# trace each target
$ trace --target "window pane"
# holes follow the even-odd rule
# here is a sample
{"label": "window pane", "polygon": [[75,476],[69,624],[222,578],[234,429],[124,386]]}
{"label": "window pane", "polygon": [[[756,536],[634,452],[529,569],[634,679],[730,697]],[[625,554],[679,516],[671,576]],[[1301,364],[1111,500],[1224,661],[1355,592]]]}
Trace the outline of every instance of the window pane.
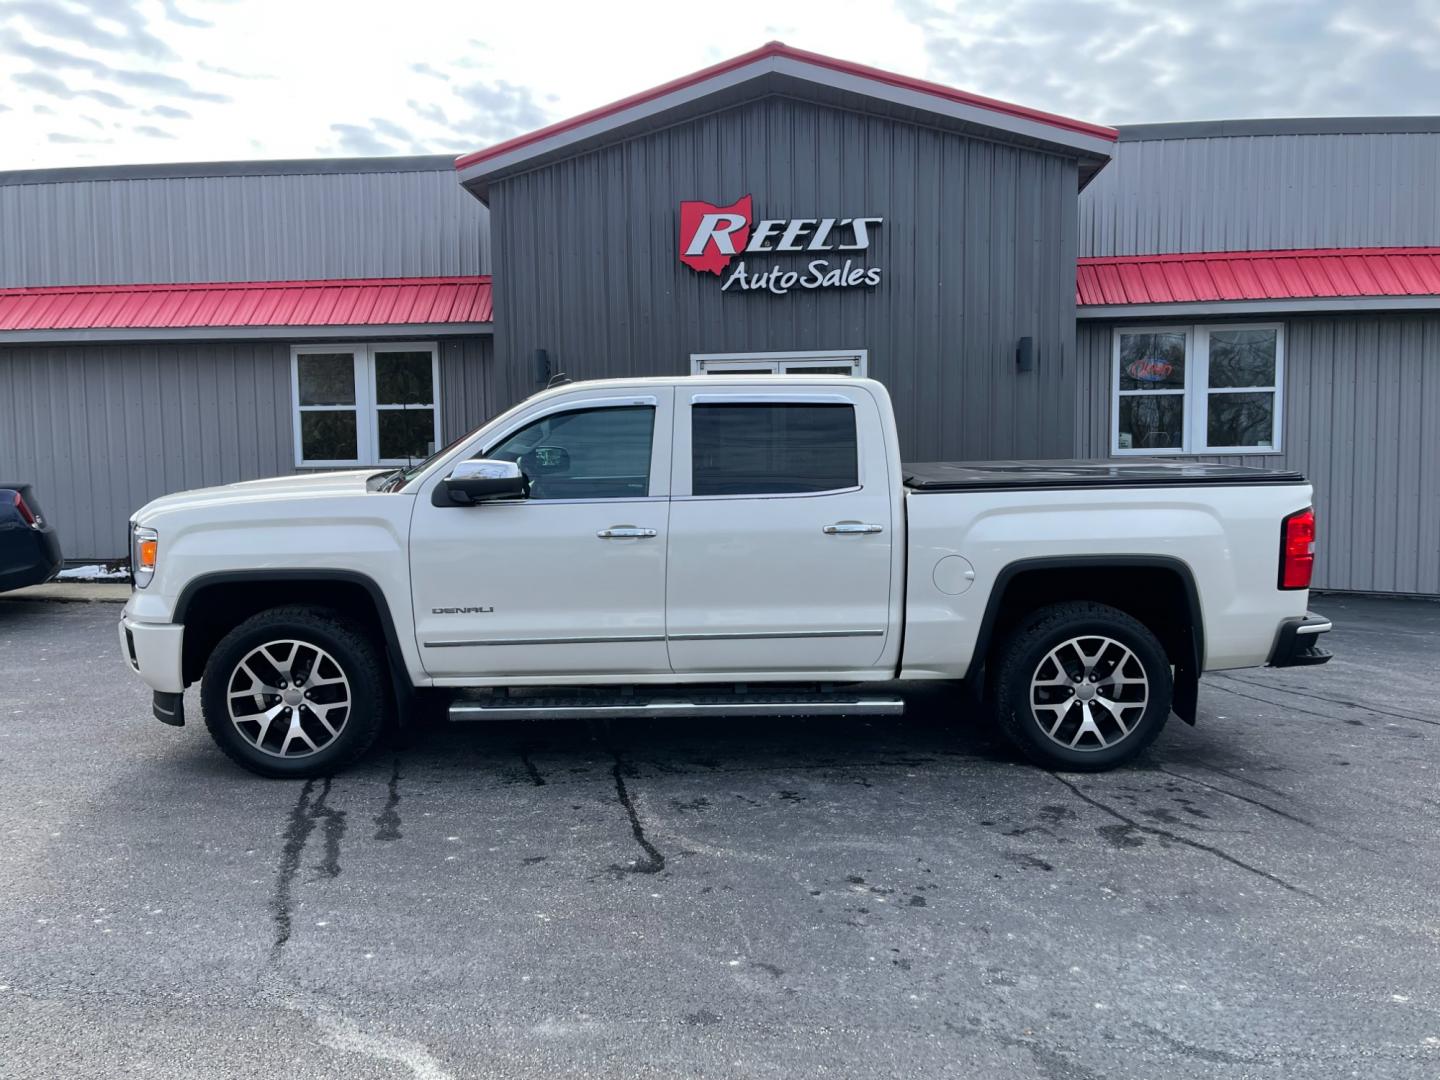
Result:
{"label": "window pane", "polygon": [[654,409],[648,405],[571,411],[546,417],[521,429],[485,456],[518,462],[530,480],[532,499],[629,498],[648,496]]}
{"label": "window pane", "polygon": [[798,364],[783,367],[784,372],[790,374],[831,375],[837,375],[850,376],[856,374],[856,369],[850,365],[819,365],[807,366]]}
{"label": "window pane", "polygon": [[375,352],[376,392],[378,404],[430,404],[434,403],[432,355],[428,351]]}
{"label": "window pane", "polygon": [[353,356],[349,353],[306,353],[297,356],[300,405],[352,405],[356,404]]}
{"label": "window pane", "polygon": [[1208,395],[1207,441],[1210,447],[1272,447],[1273,441],[1274,394],[1270,392],[1260,393],[1229,393]]}
{"label": "window pane", "polygon": [[303,459],[307,461],[354,460],[358,457],[357,441],[356,414],[352,409],[331,411],[305,411],[300,413]]}
{"label": "window pane", "polygon": [[1275,386],[1275,373],[1277,332],[1273,329],[1237,329],[1211,332],[1209,340],[1209,385],[1213,388],[1232,387]]}
{"label": "window pane", "polygon": [[434,409],[386,409],[378,411],[379,458],[383,460],[398,459],[424,459],[434,450]]}
{"label": "window pane", "polygon": [[1179,389],[1185,387],[1185,366],[1186,334],[1182,332],[1164,332],[1160,333],[1121,333],[1120,338],[1120,390]]}
{"label": "window pane", "polygon": [[1118,449],[1179,450],[1183,447],[1183,432],[1184,394],[1123,396],[1119,398],[1119,420]]}
{"label": "window pane", "polygon": [[693,494],[702,495],[766,494],[827,491],[858,485],[858,450],[854,407],[838,404],[717,404],[692,407]]}

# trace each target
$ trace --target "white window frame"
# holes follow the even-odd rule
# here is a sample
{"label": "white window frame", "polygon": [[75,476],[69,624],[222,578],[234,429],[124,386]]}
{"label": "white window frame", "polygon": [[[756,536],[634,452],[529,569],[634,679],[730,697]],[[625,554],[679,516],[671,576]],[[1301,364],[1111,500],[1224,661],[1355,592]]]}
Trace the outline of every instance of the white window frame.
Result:
{"label": "white window frame", "polygon": [[[1283,453],[1283,405],[1285,350],[1285,326],[1279,322],[1142,325],[1116,326],[1112,332],[1110,450],[1111,456],[1242,455],[1277,455]],[[1209,338],[1214,331],[1272,330],[1276,333],[1275,380],[1273,387],[1226,387],[1211,389],[1209,385]],[[1121,336],[1125,334],[1156,334],[1179,333],[1185,335],[1185,385],[1183,389],[1144,391],[1121,391]],[[1272,446],[1208,446],[1208,407],[1210,394],[1272,392],[1274,396]],[[1156,396],[1165,394],[1183,397],[1182,446],[1166,448],[1122,448],[1119,443],[1120,401],[1125,396]]]}
{"label": "white window frame", "polygon": [[774,352],[704,353],[691,354],[691,375],[711,374],[718,371],[766,373],[772,374],[781,373],[782,367],[793,369],[788,373],[801,374],[806,368],[827,367],[849,364],[852,368],[852,376],[867,377],[868,350],[857,350]]}
{"label": "white window frame", "polygon": [[[433,443],[437,448],[441,446],[441,398],[438,343],[433,342],[380,342],[363,344],[343,343],[295,345],[291,347],[292,406],[295,464],[299,468],[363,467],[373,465],[406,465],[410,458],[378,458],[380,412],[410,408],[430,408],[433,415]],[[376,354],[385,352],[430,352],[432,367],[432,402],[407,406],[379,404],[376,399]],[[354,363],[355,405],[301,405],[298,378],[299,358],[308,354],[332,354],[349,353]],[[301,413],[315,411],[352,411],[356,413],[357,458],[351,459],[304,459],[303,452]]]}

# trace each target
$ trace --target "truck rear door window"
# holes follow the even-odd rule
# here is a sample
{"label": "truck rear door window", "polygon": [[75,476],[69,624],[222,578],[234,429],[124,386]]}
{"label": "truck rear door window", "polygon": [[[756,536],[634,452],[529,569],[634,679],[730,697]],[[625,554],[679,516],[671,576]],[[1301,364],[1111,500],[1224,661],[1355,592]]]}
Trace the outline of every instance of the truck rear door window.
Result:
{"label": "truck rear door window", "polygon": [[692,493],[697,496],[808,493],[858,487],[858,451],[855,409],[849,404],[808,403],[712,403],[692,405]]}

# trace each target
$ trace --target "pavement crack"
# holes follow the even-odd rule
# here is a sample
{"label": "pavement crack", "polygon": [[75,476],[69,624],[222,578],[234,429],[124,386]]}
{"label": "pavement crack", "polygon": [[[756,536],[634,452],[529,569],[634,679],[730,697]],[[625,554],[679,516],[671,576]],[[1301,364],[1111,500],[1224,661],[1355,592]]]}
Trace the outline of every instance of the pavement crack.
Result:
{"label": "pavement crack", "polygon": [[[1336,705],[1390,718],[1410,721],[1432,726],[1440,726],[1440,720],[1433,719],[1376,707],[1327,695],[1321,695],[1287,687],[1273,685],[1227,675],[1213,674],[1209,678],[1217,679],[1278,693]],[[1298,711],[1328,719],[1336,719],[1332,714],[1303,709],[1293,706],[1279,706],[1293,708]],[[1280,705],[1221,686],[1230,693],[1273,705]]]}
{"label": "pavement crack", "polygon": [[1150,1036],[1152,1040],[1163,1044],[1170,1050],[1182,1056],[1214,1064],[1239,1065],[1260,1065],[1272,1063],[1268,1057],[1240,1054],[1189,1043],[1176,1038],[1156,1027],[1136,1021],[1132,1021],[1135,1027]]}
{"label": "pavement crack", "polygon": [[[1254,702],[1262,703],[1277,709],[1288,709],[1298,713],[1328,720],[1335,720],[1340,719],[1334,715],[1270,700],[1256,695],[1243,692],[1226,685],[1219,684],[1218,689],[1225,693]],[[1212,680],[1219,677],[1212,676]]]}
{"label": "pavement crack", "polygon": [[523,746],[518,749],[520,759],[532,784],[536,786],[545,786],[547,782],[533,762],[530,756],[528,747]]}
{"label": "pavement crack", "polygon": [[618,875],[627,873],[656,874],[665,868],[665,857],[648,838],[624,779],[625,766],[619,752],[611,749],[614,763],[612,771],[618,799],[627,814],[634,839],[647,856],[644,860],[636,860],[627,866],[616,864],[611,867],[612,872]]}
{"label": "pavement crack", "polygon": [[332,780],[328,776],[324,781],[319,795],[311,805],[309,812],[312,819],[324,822],[322,859],[312,867],[319,876],[334,878],[341,874],[340,857],[341,844],[346,830],[346,812],[328,807],[327,802],[331,789]]}
{"label": "pavement crack", "polygon": [[1158,771],[1195,785],[1205,788],[1265,810],[1282,818],[1315,830],[1320,833],[1351,845],[1361,850],[1374,854],[1380,854],[1376,849],[1323,827],[1305,818],[1290,813],[1261,800],[1240,794],[1214,784],[1157,765]]}
{"label": "pavement crack", "polygon": [[1103,1080],[1100,1074],[1089,1069],[1065,1052],[1033,1038],[1024,1038],[997,1034],[996,1039],[1003,1046],[1026,1051],[1031,1057],[1039,1076],[1046,1080]]}
{"label": "pavement crack", "polygon": [[1219,848],[1158,827],[1146,825],[1128,817],[1109,805],[1084,793],[1079,787],[1055,773],[1049,772],[1052,777],[1068,789],[1078,798],[1121,822],[1131,830],[1166,840],[1209,854],[1291,892],[1322,903],[1318,896],[1270,872],[1245,862]]}
{"label": "pavement crack", "polygon": [[376,827],[373,839],[379,841],[392,841],[401,839],[404,835],[401,831],[402,822],[399,807],[402,798],[399,792],[399,784],[402,778],[400,770],[400,757],[394,759],[391,775],[388,782],[386,803],[380,814],[373,819]]}
{"label": "pavement crack", "polygon": [[1214,784],[1157,765],[1157,770],[1173,777],[1263,809],[1286,820],[1312,828],[1318,828],[1312,821],[1276,807],[1263,801],[1233,792]]}
{"label": "pavement crack", "polygon": [[340,873],[339,852],[345,829],[345,813],[326,806],[331,787],[331,778],[325,778],[319,796],[315,797],[315,780],[307,780],[288,816],[270,906],[274,935],[271,950],[271,961],[278,959],[291,936],[293,917],[294,889],[304,850],[318,822],[325,821],[325,847],[322,862],[316,867],[327,876],[334,877]]}
{"label": "pavement crack", "polygon": [[271,950],[272,960],[277,958],[290,938],[292,926],[292,906],[294,881],[299,869],[301,854],[316,823],[308,812],[315,781],[307,779],[288,817],[274,889],[270,904],[275,934]]}
{"label": "pavement crack", "polygon": [[1199,761],[1192,761],[1192,765],[1223,776],[1283,798],[1291,798],[1290,793],[1229,770],[1214,765]]}

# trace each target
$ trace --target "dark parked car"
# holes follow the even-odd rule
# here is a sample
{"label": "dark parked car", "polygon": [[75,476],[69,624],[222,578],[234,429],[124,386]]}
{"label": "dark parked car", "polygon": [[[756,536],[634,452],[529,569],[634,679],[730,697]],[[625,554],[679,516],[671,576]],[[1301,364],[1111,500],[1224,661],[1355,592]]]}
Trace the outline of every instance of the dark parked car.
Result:
{"label": "dark parked car", "polygon": [[53,527],[44,518],[30,484],[0,482],[0,592],[48,581],[59,571],[63,561],[58,537]]}

